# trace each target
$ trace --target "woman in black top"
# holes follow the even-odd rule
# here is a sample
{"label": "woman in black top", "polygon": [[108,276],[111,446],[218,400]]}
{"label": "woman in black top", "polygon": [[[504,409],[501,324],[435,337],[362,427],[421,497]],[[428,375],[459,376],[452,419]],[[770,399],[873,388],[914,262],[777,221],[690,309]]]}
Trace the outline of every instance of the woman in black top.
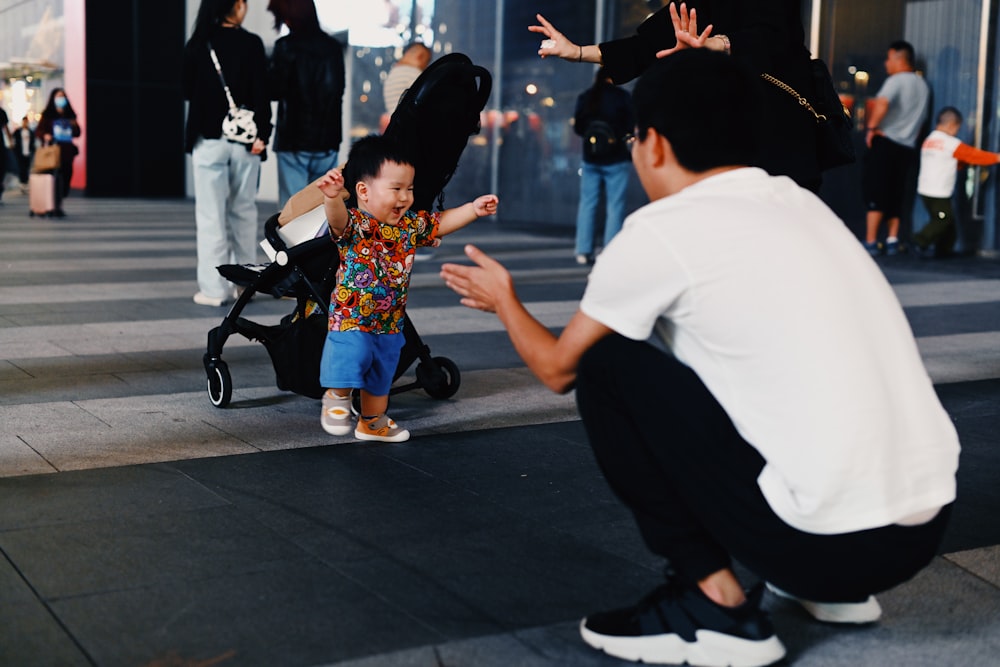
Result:
{"label": "woman in black top", "polygon": [[[538,52],[542,57],[555,56],[569,61],[601,63],[615,82],[620,84],[637,77],[658,57],[668,57],[674,48],[708,48],[728,53],[757,77],[766,114],[759,122],[757,158],[755,164],[776,175],[787,175],[804,187],[817,191],[820,184],[820,172],[815,153],[816,131],[814,117],[786,92],[759,77],[766,72],[798,91],[811,91],[810,56],[804,45],[805,39],[798,0],[770,0],[758,4],[743,0],[690,0],[678,8],[672,2],[647,18],[632,36],[595,45],[576,45],[540,15],[536,16],[540,25],[529,26],[529,30],[544,35],[551,43],[544,43]],[[679,45],[675,32],[675,27],[686,43]]]}
{"label": "woman in black top", "polygon": [[[267,60],[261,38],[241,28],[247,9],[247,0],[202,0],[193,34],[184,49],[182,79],[185,99],[190,103],[187,120],[185,150],[191,153],[194,179],[198,264],[197,274],[198,288],[193,300],[200,305],[221,306],[236,295],[236,290],[215,270],[218,265],[254,263],[257,255],[257,211],[256,200],[261,162],[271,131],[271,109],[266,82]],[[210,46],[215,52],[235,104],[253,110],[257,134],[252,144],[231,142],[222,136],[222,124],[229,107],[223,84],[210,56]]]}

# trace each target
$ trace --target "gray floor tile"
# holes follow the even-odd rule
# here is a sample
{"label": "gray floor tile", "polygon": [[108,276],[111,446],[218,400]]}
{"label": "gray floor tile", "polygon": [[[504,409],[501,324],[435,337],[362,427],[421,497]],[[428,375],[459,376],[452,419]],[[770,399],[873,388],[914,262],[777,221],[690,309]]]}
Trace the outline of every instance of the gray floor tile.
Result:
{"label": "gray floor tile", "polygon": [[0,534],[11,531],[79,524],[96,521],[130,520],[146,518],[161,513],[181,512],[226,505],[228,501],[186,476],[166,466],[148,465],[144,466],[116,467],[90,471],[79,471],[66,475],[23,476],[0,479]]}
{"label": "gray floor tile", "polygon": [[1000,546],[992,546],[977,549],[946,554],[946,559],[967,571],[1000,588]]}
{"label": "gray floor tile", "polygon": [[271,569],[248,572],[225,573],[179,590],[175,582],[165,582],[142,589],[110,591],[103,594],[69,598],[54,602],[51,606],[68,629],[100,667],[130,667],[159,664],[182,665],[206,664],[237,665],[244,667],[302,667],[440,641],[441,637],[424,625],[421,620],[395,609],[369,590],[336,574],[330,568],[311,562],[288,561]]}
{"label": "gray floor tile", "polygon": [[[326,435],[317,425],[318,402],[276,389],[274,370],[263,346],[234,337],[223,351],[236,387],[230,408],[218,411],[207,400],[202,362],[206,334],[227,312],[195,305],[193,203],[77,199],[71,221],[36,220],[29,226],[0,208],[0,474],[16,475],[0,479],[0,665],[273,665],[583,667],[625,664],[582,645],[576,627],[580,615],[633,602],[659,580],[661,563],[642,544],[632,518],[604,484],[584,440],[572,396],[552,396],[523,367],[495,317],[461,308],[437,275],[442,261],[464,261],[462,243],[475,242],[508,264],[530,309],[556,332],[575,310],[588,270],[574,265],[570,232],[542,234],[495,224],[474,226],[415,268],[409,304],[415,327],[434,353],[457,362],[464,380],[454,399],[435,401],[419,390],[393,396],[391,413],[415,434],[400,445],[360,444]],[[941,557],[915,579],[880,596],[886,614],[877,626],[844,630],[814,622],[797,609],[767,597],[793,665],[992,665],[998,652],[1000,469],[1000,261],[972,258],[930,263],[900,257],[878,260],[904,305],[931,376],[963,440],[957,504]],[[291,303],[260,296],[243,313],[267,324],[290,312]],[[34,475],[53,467],[96,469]]]}
{"label": "gray floor tile", "polygon": [[0,548],[32,584],[38,595],[48,600],[159,586],[171,587],[177,591],[200,588],[206,580],[230,574],[295,567],[286,563],[302,560],[302,552],[231,507],[220,506],[182,512],[160,513],[145,517],[105,519],[8,531],[0,534]]}

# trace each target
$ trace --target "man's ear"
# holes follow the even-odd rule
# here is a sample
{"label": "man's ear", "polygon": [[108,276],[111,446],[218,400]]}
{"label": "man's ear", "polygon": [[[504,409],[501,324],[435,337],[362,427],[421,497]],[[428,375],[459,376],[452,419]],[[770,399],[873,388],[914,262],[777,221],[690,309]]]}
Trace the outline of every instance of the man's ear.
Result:
{"label": "man's ear", "polygon": [[651,127],[646,130],[646,136],[642,143],[642,149],[638,157],[648,166],[653,169],[661,167],[665,164],[666,160],[673,157],[673,153],[668,140],[657,132],[654,128]]}
{"label": "man's ear", "polygon": [[652,165],[655,167],[661,167],[669,161],[676,160],[669,140],[652,128],[648,128],[648,138],[655,140],[651,146],[651,152]]}
{"label": "man's ear", "polygon": [[358,181],[355,188],[355,192],[356,196],[359,201],[367,201],[368,188],[367,184],[363,181]]}

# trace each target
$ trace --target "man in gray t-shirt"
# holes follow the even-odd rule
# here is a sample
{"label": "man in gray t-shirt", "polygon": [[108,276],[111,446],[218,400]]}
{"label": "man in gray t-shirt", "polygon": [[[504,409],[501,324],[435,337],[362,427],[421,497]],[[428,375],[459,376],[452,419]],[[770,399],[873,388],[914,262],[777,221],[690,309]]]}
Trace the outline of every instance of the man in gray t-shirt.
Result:
{"label": "man in gray t-shirt", "polygon": [[[866,143],[868,147],[863,166],[863,194],[867,211],[865,247],[873,256],[883,250],[890,255],[898,252],[898,232],[907,175],[917,158],[917,140],[928,113],[930,92],[927,84],[922,77],[914,71],[914,53],[912,45],[904,41],[896,41],[889,46],[885,66],[889,76],[875,97],[866,123]],[[881,249],[878,244],[878,231],[884,219],[888,221],[886,243]]]}

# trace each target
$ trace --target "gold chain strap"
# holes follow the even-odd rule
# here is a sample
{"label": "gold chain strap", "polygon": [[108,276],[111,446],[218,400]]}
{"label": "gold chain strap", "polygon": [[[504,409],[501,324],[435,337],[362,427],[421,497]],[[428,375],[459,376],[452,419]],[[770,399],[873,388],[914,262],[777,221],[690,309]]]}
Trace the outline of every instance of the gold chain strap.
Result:
{"label": "gold chain strap", "polygon": [[823,122],[827,121],[827,117],[823,114],[819,114],[812,106],[806,98],[802,96],[789,85],[766,73],[761,73],[761,77],[797,99],[798,103],[814,115],[816,122]]}

